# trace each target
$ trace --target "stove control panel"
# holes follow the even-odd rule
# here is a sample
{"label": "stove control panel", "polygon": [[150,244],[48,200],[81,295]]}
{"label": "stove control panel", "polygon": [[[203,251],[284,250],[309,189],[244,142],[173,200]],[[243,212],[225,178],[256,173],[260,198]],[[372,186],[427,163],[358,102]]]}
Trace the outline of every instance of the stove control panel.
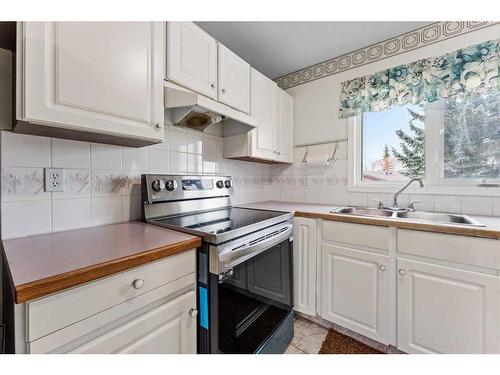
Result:
{"label": "stove control panel", "polygon": [[197,178],[199,179],[182,179],[182,186],[183,190],[189,190],[187,191],[198,190],[212,190],[213,188],[213,180],[211,179]]}
{"label": "stove control panel", "polygon": [[231,196],[233,186],[231,177],[225,176],[197,176],[149,175],[147,174],[142,176],[142,186],[143,192],[146,196],[148,201],[152,203],[154,202],[178,200],[210,197]]}

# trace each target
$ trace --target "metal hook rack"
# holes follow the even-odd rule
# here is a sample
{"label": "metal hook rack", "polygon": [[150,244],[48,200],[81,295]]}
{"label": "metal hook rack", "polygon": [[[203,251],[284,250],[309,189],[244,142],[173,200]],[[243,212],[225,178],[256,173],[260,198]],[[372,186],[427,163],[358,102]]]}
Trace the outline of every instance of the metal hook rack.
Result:
{"label": "metal hook rack", "polygon": [[328,157],[327,161],[328,163],[334,161],[336,153],[339,147],[339,142],[342,142],[347,141],[347,138],[342,138],[344,139],[340,139],[322,142],[314,143],[309,144],[300,146],[298,147],[301,147],[305,146],[306,150],[302,159],[302,163],[307,163],[307,156],[309,152],[309,146],[312,146],[325,144],[334,143],[334,148],[330,157]]}

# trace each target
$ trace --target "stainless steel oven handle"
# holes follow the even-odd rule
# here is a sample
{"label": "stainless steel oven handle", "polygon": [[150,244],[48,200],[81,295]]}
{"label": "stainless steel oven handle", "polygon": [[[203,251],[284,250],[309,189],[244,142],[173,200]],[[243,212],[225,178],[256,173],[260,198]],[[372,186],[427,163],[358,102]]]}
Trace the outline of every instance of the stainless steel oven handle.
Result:
{"label": "stainless steel oven handle", "polygon": [[292,236],[293,226],[292,224],[288,224],[286,230],[279,234],[256,244],[240,250],[231,251],[226,253],[219,254],[219,261],[225,265],[224,269],[225,268],[229,268],[241,263],[257,255]]}

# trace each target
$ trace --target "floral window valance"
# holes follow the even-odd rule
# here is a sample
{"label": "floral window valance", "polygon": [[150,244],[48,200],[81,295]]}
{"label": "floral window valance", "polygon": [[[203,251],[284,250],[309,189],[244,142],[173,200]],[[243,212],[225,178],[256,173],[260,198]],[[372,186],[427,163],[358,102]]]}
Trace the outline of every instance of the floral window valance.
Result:
{"label": "floral window valance", "polygon": [[500,52],[499,45],[500,39],[485,42],[465,48],[440,56],[419,60],[409,64],[401,65],[370,75],[343,82],[341,91],[339,117],[343,118],[369,111],[373,112],[382,111],[393,105],[418,104],[458,95],[467,95],[500,88],[499,75]]}

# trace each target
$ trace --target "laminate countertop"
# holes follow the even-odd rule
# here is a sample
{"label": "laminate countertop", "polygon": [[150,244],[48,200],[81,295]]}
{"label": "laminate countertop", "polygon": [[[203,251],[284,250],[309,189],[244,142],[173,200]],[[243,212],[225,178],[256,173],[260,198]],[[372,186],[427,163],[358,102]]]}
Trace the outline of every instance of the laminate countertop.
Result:
{"label": "laminate countertop", "polygon": [[21,303],[129,269],[140,265],[201,246],[201,238],[139,222],[124,223],[39,235],[2,241],[4,255],[15,297],[15,303]]}
{"label": "laminate countertop", "polygon": [[483,227],[473,227],[458,225],[453,225],[403,219],[368,217],[333,213],[329,213],[340,206],[330,205],[302,203],[273,201],[265,201],[242,205],[240,207],[269,210],[293,212],[296,217],[319,218],[326,220],[338,221],[381,226],[391,227],[440,233],[453,234],[476,237],[496,239],[500,239],[500,217],[494,216],[488,216],[466,215],[486,225]]}

